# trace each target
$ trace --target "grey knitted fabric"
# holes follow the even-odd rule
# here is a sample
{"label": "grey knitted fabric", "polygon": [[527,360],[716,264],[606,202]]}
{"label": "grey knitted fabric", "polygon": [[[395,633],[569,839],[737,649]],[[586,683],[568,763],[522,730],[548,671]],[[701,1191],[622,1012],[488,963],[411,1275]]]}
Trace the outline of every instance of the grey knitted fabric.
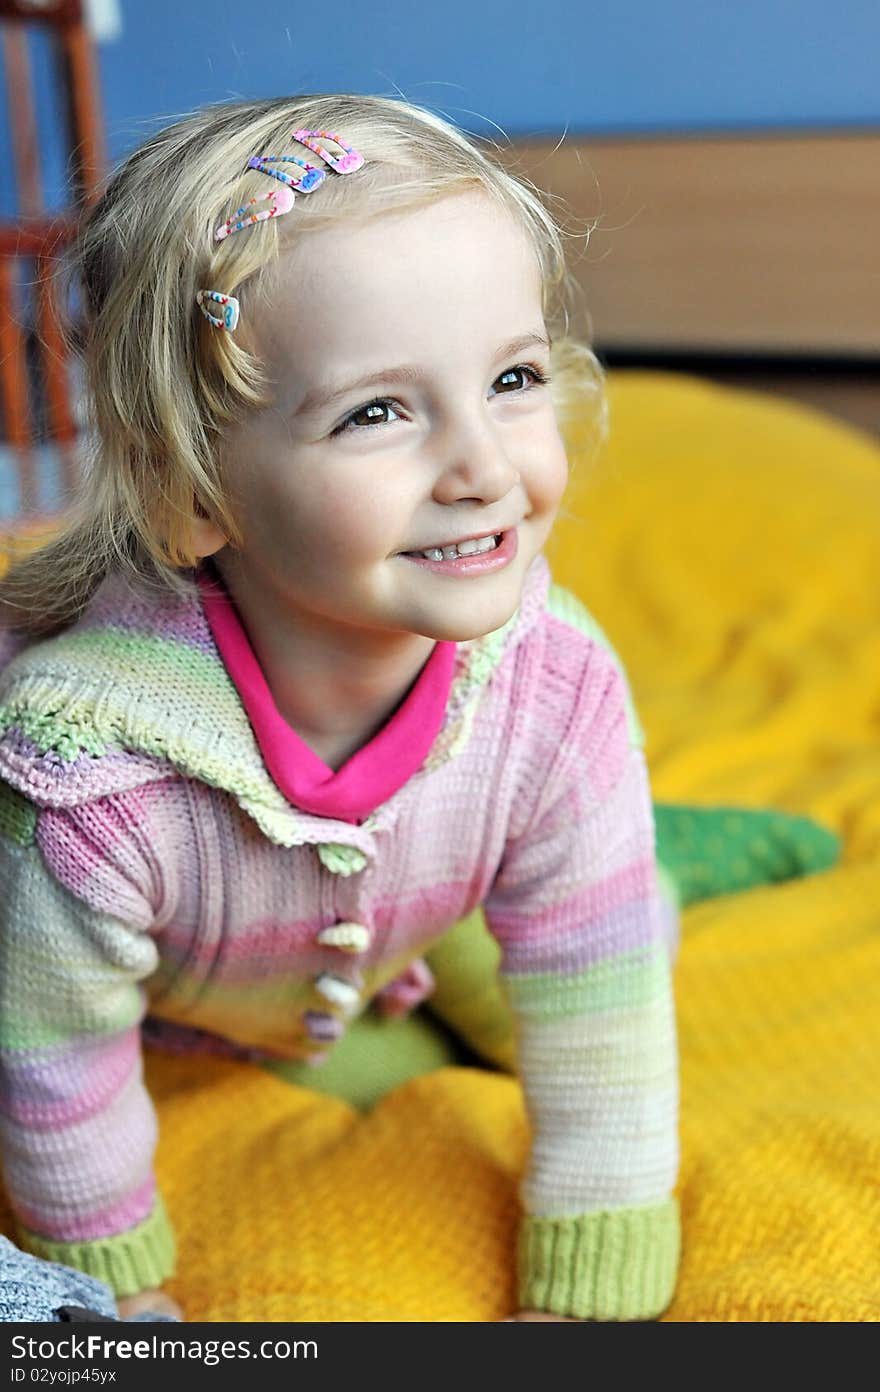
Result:
{"label": "grey knitted fabric", "polygon": [[[62,1322],[56,1310],[62,1306],[77,1306],[86,1308],[113,1320],[119,1320],[118,1308],[111,1290],[105,1283],[82,1272],[61,1264],[43,1260],[20,1250],[6,1237],[0,1235],[0,1322]],[[177,1322],[169,1315],[143,1312],[124,1322]]]}

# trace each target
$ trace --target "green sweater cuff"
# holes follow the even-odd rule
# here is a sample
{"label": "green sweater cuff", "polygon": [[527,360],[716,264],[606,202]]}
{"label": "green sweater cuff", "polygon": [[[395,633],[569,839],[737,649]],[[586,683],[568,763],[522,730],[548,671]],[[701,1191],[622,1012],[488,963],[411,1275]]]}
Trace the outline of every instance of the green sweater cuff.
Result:
{"label": "green sweater cuff", "polygon": [[677,1278],[680,1252],[680,1212],[676,1196],[660,1204],[593,1212],[574,1217],[547,1218],[527,1215],[521,1223],[518,1248],[520,1309],[533,1309],[577,1318],[604,1321],[649,1320],[657,1317],[671,1303]]}
{"label": "green sweater cuff", "polygon": [[41,1236],[18,1224],[18,1234],[21,1246],[36,1256],[77,1269],[104,1282],[117,1298],[160,1287],[167,1278],[174,1274],[176,1251],[174,1234],[161,1197],[157,1195],[153,1210],[147,1218],[134,1227],[115,1236],[80,1242],[59,1242]]}

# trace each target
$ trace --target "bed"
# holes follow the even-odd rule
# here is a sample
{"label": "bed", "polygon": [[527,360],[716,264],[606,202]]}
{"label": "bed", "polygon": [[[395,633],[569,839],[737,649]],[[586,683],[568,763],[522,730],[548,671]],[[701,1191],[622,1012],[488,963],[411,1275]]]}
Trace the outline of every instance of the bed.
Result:
{"label": "bed", "polygon": [[[677,1294],[662,1319],[674,1321],[875,1321],[880,1315],[880,1257],[877,1246],[880,1121],[875,1077],[880,1044],[880,757],[877,696],[880,673],[880,448],[870,436],[805,406],[672,373],[625,371],[610,373],[611,438],[598,462],[576,469],[547,553],[556,579],[577,593],[609,635],[626,666],[643,726],[656,801],[772,808],[812,816],[843,839],[841,862],[827,872],[686,907],[675,981],[682,1077],[680,1200],[684,1242]],[[411,1019],[376,1021],[377,1046],[385,1061],[406,1055],[408,1075],[397,1081],[391,1061],[384,1097],[364,1110],[253,1064],[147,1054],[147,1076],[160,1112],[159,1176],[183,1255],[171,1289],[194,1321],[492,1321],[515,1309],[516,1192],[529,1138],[517,1080],[462,1053],[443,1024],[424,1006]],[[10,1213],[0,1208],[0,1230],[14,1236]]]}

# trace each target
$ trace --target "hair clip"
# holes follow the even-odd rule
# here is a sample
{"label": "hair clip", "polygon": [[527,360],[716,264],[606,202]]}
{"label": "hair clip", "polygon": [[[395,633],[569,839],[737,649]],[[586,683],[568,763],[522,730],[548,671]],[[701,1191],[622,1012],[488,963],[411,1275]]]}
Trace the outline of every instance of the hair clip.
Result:
{"label": "hair clip", "polygon": [[[310,192],[324,181],[327,175],[325,171],[294,155],[283,155],[277,156],[268,155],[250,157],[247,168],[254,168],[278,180],[298,192]],[[298,181],[282,170],[271,167],[273,162],[291,162],[301,166],[307,171]]]}
{"label": "hair clip", "polygon": [[[353,172],[364,164],[364,157],[338,135],[323,131],[302,129],[293,131],[293,138],[320,156],[337,173],[344,174]],[[316,137],[333,141],[346,153],[342,155],[333,155],[327,148],[309,138]]]}
{"label": "hair clip", "polygon": [[[293,207],[295,196],[293,189],[285,184],[282,188],[270,190],[270,192],[253,198],[243,205],[223,224],[216,229],[214,234],[215,240],[220,240],[251,225],[288,212]],[[271,200],[271,206],[269,210],[256,213],[247,217],[243,216],[249,208],[264,200]]]}
{"label": "hair clip", "polygon": [[[196,295],[196,300],[204,316],[213,326],[230,331],[234,330],[239,322],[240,306],[238,299],[232,296],[211,290],[199,289]],[[212,314],[205,304],[206,300],[215,302],[223,307],[222,316]]]}

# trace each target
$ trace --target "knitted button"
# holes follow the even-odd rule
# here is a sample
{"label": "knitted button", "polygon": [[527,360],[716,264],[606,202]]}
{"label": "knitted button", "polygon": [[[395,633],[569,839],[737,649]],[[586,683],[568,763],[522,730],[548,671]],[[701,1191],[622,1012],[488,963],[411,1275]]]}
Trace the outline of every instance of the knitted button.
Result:
{"label": "knitted button", "polygon": [[327,1013],[310,1010],[305,1013],[303,1017],[309,1037],[314,1040],[323,1042],[337,1040],[344,1032],[345,1026],[339,1018]]}
{"label": "knitted button", "polygon": [[342,951],[353,954],[364,952],[369,945],[372,937],[370,930],[366,925],[353,922],[340,922],[323,928],[316,936],[316,940],[319,944],[335,947]]}
{"label": "knitted button", "polygon": [[364,869],[367,863],[367,855],[359,849],[350,845],[333,843],[322,843],[317,845],[317,854],[323,865],[331,872],[347,877]]}
{"label": "knitted button", "polygon": [[360,988],[347,979],[329,972],[318,974],[313,983],[316,991],[328,1001],[346,1011],[354,1009],[360,1001]]}

